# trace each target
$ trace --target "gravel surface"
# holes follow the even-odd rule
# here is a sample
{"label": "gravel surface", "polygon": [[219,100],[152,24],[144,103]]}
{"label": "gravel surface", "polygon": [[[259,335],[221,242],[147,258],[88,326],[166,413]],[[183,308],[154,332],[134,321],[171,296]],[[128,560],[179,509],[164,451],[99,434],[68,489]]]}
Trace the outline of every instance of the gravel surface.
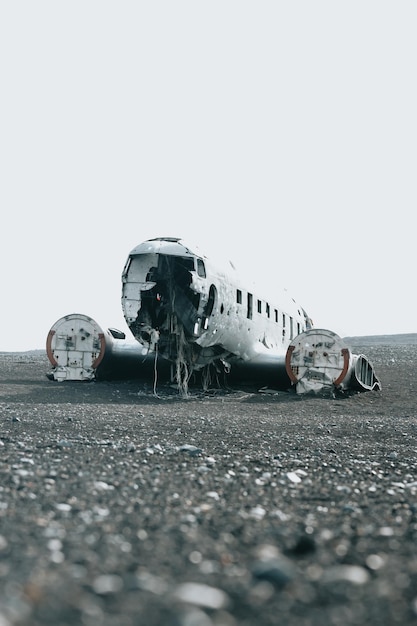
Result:
{"label": "gravel surface", "polygon": [[338,398],[300,397],[288,392],[262,392],[249,388],[203,392],[193,388],[185,399],[168,386],[161,385],[154,396],[152,381],[57,383],[45,378],[49,367],[45,354],[0,354],[0,626],[76,625],[87,626],[155,626],[369,625],[417,624],[417,431],[416,384],[417,345],[390,342],[358,347],[374,363],[383,390]]}

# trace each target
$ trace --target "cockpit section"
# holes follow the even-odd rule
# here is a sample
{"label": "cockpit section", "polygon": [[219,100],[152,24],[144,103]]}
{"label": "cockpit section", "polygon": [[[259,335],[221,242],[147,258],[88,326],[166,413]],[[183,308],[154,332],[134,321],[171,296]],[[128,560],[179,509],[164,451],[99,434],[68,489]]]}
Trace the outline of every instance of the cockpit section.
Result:
{"label": "cockpit section", "polygon": [[125,318],[134,336],[142,343],[154,350],[157,344],[160,353],[168,358],[176,358],[179,350],[179,342],[193,342],[207,330],[209,317],[214,307],[214,296],[207,286],[205,265],[203,259],[190,255],[152,253],[135,255],[134,250],[125,267],[123,274],[123,285],[122,302]]}

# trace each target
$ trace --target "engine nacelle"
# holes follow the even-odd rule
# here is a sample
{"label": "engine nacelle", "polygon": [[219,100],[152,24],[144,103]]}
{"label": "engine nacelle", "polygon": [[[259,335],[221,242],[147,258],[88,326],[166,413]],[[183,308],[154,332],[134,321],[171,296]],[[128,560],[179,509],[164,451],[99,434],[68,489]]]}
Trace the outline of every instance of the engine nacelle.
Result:
{"label": "engine nacelle", "polygon": [[381,384],[374,371],[372,363],[363,355],[352,354],[350,350],[336,333],[323,329],[309,329],[295,337],[288,347],[286,357],[286,371],[298,394],[309,393],[318,393],[326,389],[343,391],[348,389],[361,391],[380,390]]}
{"label": "engine nacelle", "polygon": [[[47,336],[46,345],[47,356],[53,368],[47,378],[58,381],[90,381],[96,379],[136,378],[153,374],[153,368],[156,356],[133,338],[127,338],[123,332],[113,328],[104,329],[92,318],[83,314],[74,313],[61,318],[54,323]],[[168,369],[168,364],[158,363],[159,368],[163,370]]]}

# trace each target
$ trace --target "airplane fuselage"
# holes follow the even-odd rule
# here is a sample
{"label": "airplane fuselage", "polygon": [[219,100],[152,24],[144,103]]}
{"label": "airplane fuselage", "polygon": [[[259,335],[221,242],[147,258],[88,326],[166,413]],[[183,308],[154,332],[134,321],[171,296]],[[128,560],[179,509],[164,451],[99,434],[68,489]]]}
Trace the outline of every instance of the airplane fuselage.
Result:
{"label": "airplane fuselage", "polygon": [[146,241],[133,249],[128,258],[122,276],[122,308],[127,324],[138,341],[172,362],[185,365],[190,373],[213,363],[222,364],[227,369],[235,363],[284,361],[287,349],[292,339],[310,326],[309,318],[301,307],[283,291],[279,302],[273,302],[255,293],[255,289],[243,284],[231,262],[224,268],[219,268],[208,258],[192,250],[181,239],[159,238]]}

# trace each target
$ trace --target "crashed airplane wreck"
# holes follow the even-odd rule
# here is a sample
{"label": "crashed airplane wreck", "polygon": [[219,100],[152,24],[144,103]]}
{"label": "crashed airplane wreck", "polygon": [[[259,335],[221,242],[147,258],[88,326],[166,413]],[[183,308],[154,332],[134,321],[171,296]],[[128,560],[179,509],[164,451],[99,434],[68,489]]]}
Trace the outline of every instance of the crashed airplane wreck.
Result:
{"label": "crashed airplane wreck", "polygon": [[80,314],[66,315],[53,325],[47,337],[47,354],[52,366],[49,378],[60,381],[152,377],[155,387],[157,378],[175,383],[182,394],[186,396],[190,381],[199,382],[203,388],[242,383],[254,383],[261,387],[296,390],[296,394],[379,390],[381,386],[370,361],[364,355],[354,355],[339,337],[331,331],[315,328],[305,310],[284,290],[275,302],[262,296],[242,282],[231,262],[221,267],[180,239],[168,237],[148,240],[135,247],[129,255],[122,273],[122,309],[131,337],[113,328],[103,330],[93,318]]}
{"label": "crashed airplane wreck", "polygon": [[365,391],[381,389],[371,363],[363,355],[353,356],[339,337],[330,331],[323,331],[318,335],[304,309],[283,290],[278,303],[263,297],[241,282],[232,263],[219,269],[205,256],[187,246],[183,240],[169,237],[148,240],[135,247],[129,255],[122,274],[122,307],[125,320],[133,335],[147,350],[173,365],[173,376],[180,390],[186,393],[190,378],[198,372],[207,387],[214,375],[225,374],[230,381],[250,379],[263,381],[264,385],[286,388],[292,385],[298,393],[315,392],[327,388],[343,391],[350,389]]}

